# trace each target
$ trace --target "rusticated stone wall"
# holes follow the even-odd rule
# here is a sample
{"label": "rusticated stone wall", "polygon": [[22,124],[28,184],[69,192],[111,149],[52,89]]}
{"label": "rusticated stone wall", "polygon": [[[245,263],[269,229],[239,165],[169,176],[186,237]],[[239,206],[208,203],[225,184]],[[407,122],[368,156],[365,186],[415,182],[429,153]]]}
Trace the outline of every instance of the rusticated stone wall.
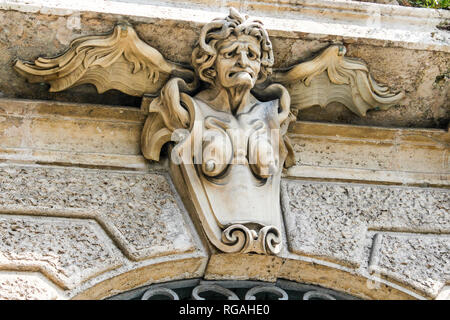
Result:
{"label": "rusticated stone wall", "polygon": [[144,267],[149,264],[169,263],[173,259],[197,262],[177,270],[174,266],[147,278],[136,279],[137,284],[150,283],[159,277],[173,279],[197,275],[201,271],[205,253],[180,202],[175,193],[167,174],[159,172],[130,172],[62,167],[8,165],[2,164],[0,170],[0,269],[8,272],[0,274],[0,295],[4,298],[66,298],[77,294],[83,286],[96,283],[105,278]]}
{"label": "rusticated stone wall", "polygon": [[[336,270],[369,280],[374,276],[400,287],[413,297],[436,298],[450,278],[450,219],[449,214],[450,196],[449,189],[370,185],[370,184],[284,180],[282,192],[286,247],[279,257],[219,255],[206,264],[207,254],[188,216],[170,184],[170,178],[166,173],[158,172],[151,173],[10,164],[2,164],[0,168],[0,294],[3,299],[25,299],[71,298],[120,275],[126,283],[134,277],[128,274],[149,265],[153,269],[165,262],[166,268],[153,270],[148,278],[135,279],[135,287],[161,281],[205,276],[210,279],[256,279],[268,281],[296,276],[290,268],[293,262],[310,258],[315,263],[331,266]],[[98,297],[105,297],[123,291],[124,287],[111,287],[106,293],[99,289]],[[315,279],[304,281],[327,286],[320,282],[321,272],[317,270]],[[370,294],[346,290],[355,295],[370,298]],[[173,266],[181,260],[183,264],[178,269]],[[296,270],[302,276],[302,268]],[[86,297],[97,297],[92,293]]]}
{"label": "rusticated stone wall", "polygon": [[284,209],[287,239],[291,252],[319,257],[348,266],[363,274],[375,272],[435,297],[450,279],[450,193],[447,189],[421,188],[333,183],[324,183],[300,181],[285,181],[284,186],[285,207]]}
{"label": "rusticated stone wall", "polygon": [[[194,251],[192,236],[186,225],[182,223],[183,219],[179,205],[165,175],[158,173],[129,173],[70,168],[0,167],[0,204],[2,211],[21,212],[46,212],[51,215],[54,211],[66,217],[84,217],[97,220],[108,232],[131,259],[140,260],[162,254]],[[44,234],[61,229],[60,234],[70,234],[65,228],[63,220],[59,224],[37,233]],[[39,228],[38,224],[28,225],[24,222],[22,227],[18,226],[19,230]],[[87,236],[82,223],[74,235]],[[80,248],[80,252],[88,252],[87,248]],[[22,233],[15,231],[15,236]],[[82,240],[78,238],[79,243],[83,244]],[[10,249],[18,245],[16,242]],[[12,230],[4,233],[11,234]],[[10,242],[5,238],[4,243]],[[108,260],[104,257],[100,260]]]}
{"label": "rusticated stone wall", "polygon": [[248,279],[274,282],[283,279],[319,285],[366,299],[428,299],[445,298],[448,293],[449,271],[450,204],[448,147],[450,135],[445,130],[392,129],[298,122],[290,128],[289,135],[296,153],[296,164],[284,173],[281,194],[284,224],[284,249],[278,256],[221,254],[208,245],[188,201],[177,194],[165,155],[160,163],[145,162],[139,151],[139,133],[145,118],[138,109],[20,100],[0,99],[0,299],[100,299],[150,284],[179,279],[201,278],[210,279]]}

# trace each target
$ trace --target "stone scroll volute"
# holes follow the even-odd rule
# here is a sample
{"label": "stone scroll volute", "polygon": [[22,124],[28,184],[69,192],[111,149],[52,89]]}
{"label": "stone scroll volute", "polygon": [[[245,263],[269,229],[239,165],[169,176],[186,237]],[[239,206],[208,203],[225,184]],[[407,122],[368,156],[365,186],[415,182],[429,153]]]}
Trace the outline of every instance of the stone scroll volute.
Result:
{"label": "stone scroll volute", "polygon": [[80,84],[91,83],[101,92],[114,88],[130,95],[139,96],[150,93],[159,95],[150,104],[148,116],[141,135],[141,151],[147,159],[159,161],[162,147],[167,143],[171,143],[170,161],[180,170],[188,194],[204,232],[216,249],[228,253],[243,253],[278,254],[282,246],[282,226],[280,202],[280,184],[282,169],[294,164],[294,155],[286,134],[290,122],[295,119],[296,110],[317,105],[324,107],[331,102],[339,102],[363,117],[369,109],[386,109],[402,99],[403,93],[390,93],[389,89],[378,84],[370,75],[366,63],[345,57],[345,46],[331,45],[312,60],[298,64],[286,71],[272,70],[274,59],[272,45],[263,23],[231,9],[228,17],[216,19],[202,27],[198,43],[192,53],[191,66],[181,66],[167,60],[156,50],[141,40],[131,26],[119,24],[111,35],[84,37],[74,40],[63,55],[52,59],[40,58],[33,63],[16,62],[14,68],[31,82],[49,82],[53,91],[60,91]]}

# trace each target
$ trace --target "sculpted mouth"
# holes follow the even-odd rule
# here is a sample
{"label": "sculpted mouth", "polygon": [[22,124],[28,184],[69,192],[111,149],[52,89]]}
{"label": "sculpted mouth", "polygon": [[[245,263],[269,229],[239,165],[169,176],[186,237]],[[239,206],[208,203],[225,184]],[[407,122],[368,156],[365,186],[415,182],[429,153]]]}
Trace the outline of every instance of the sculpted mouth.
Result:
{"label": "sculpted mouth", "polygon": [[252,77],[253,77],[253,72],[248,70],[235,70],[237,71],[232,71],[228,74],[228,78],[229,76],[230,78],[237,74],[242,73],[246,73]]}

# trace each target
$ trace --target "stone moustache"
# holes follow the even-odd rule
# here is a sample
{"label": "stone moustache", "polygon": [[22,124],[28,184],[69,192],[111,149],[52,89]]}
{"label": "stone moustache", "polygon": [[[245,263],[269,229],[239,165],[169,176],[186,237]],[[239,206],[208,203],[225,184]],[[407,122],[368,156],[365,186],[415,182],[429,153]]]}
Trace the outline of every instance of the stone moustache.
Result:
{"label": "stone moustache", "polygon": [[49,82],[51,91],[59,91],[81,84],[90,83],[95,85],[99,93],[113,88],[133,96],[158,95],[147,107],[148,116],[141,135],[141,151],[147,159],[159,161],[162,147],[167,143],[171,144],[171,168],[182,178],[174,180],[178,188],[186,190],[188,199],[207,237],[216,249],[228,253],[243,253],[278,254],[282,246],[282,225],[280,203],[280,181],[283,168],[291,166],[295,161],[293,151],[286,134],[290,121],[295,120],[297,110],[317,105],[324,107],[332,102],[340,102],[356,114],[363,116],[372,108],[387,109],[403,98],[403,93],[391,93],[389,89],[377,83],[370,75],[366,63],[346,57],[344,45],[332,45],[311,60],[297,64],[287,70],[272,70],[274,59],[271,42],[262,22],[250,19],[232,8],[227,17],[216,19],[202,27],[198,43],[192,54],[192,69],[166,60],[159,52],[141,40],[131,26],[119,24],[110,35],[82,37],[73,41],[68,51],[56,58],[39,58],[33,63],[16,62],[14,68],[31,82]]}

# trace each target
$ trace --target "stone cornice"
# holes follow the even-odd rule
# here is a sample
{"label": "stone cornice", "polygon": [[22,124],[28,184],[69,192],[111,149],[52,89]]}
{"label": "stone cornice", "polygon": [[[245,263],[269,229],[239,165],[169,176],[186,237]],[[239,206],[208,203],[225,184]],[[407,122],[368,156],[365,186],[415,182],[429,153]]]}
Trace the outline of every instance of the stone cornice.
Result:
{"label": "stone cornice", "polygon": [[437,185],[448,186],[450,182],[449,172],[450,168],[449,152],[450,134],[444,130],[426,129],[387,128],[364,126],[342,125],[325,123],[303,122],[298,121],[291,127],[289,136],[292,142],[296,156],[296,165],[288,169],[285,176],[290,178],[353,181],[360,181],[385,184]]}
{"label": "stone cornice", "polygon": [[[150,169],[162,170],[162,165],[145,160],[139,150],[140,133],[146,116],[139,109],[129,108],[41,101],[6,99],[0,101],[0,161],[6,162],[72,166],[146,171]],[[347,181],[383,184],[434,186],[446,187],[450,186],[449,153],[450,136],[447,130],[425,129],[388,128],[345,125],[299,121],[290,126],[288,134],[295,150],[296,164],[285,172],[284,178],[293,179],[319,179],[323,181]]]}
{"label": "stone cornice", "polygon": [[124,19],[134,22],[149,23],[154,19],[189,23],[195,25],[201,25],[226,12],[231,5],[264,21],[271,36],[329,41],[357,41],[374,45],[398,47],[413,49],[450,52],[449,37],[447,32],[439,30],[436,26],[450,19],[450,13],[445,10],[424,9],[350,1],[328,1],[324,0],[304,1],[278,1],[270,0],[241,2],[230,0],[222,1],[218,4],[208,0],[199,0],[194,2],[170,1],[156,1],[151,4],[134,3],[117,1],[83,1],[69,2],[58,0],[43,1],[39,0],[23,1],[1,0],[0,10],[16,10],[21,12],[68,16],[75,14],[93,13],[116,16],[117,20]]}

